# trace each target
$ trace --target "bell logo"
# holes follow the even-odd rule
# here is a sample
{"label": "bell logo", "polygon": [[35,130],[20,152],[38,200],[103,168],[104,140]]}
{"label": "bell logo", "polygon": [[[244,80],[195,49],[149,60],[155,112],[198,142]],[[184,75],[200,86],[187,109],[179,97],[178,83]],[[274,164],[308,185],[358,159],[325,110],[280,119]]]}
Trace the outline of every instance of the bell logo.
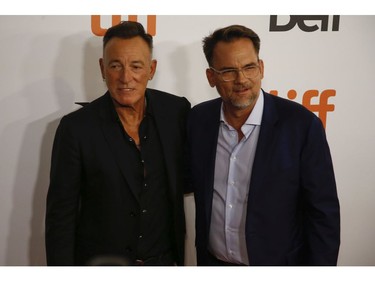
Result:
{"label": "bell logo", "polygon": [[[283,32],[288,31],[292,29],[297,25],[302,31],[307,32],[313,32],[319,30],[319,26],[317,24],[313,25],[307,25],[304,21],[313,21],[320,22],[320,31],[328,31],[328,26],[330,17],[327,15],[306,15],[290,16],[289,22],[283,25],[278,24],[278,16],[272,15],[270,18],[270,27],[269,32]],[[334,15],[332,18],[332,31],[339,31],[339,26],[340,16]]]}
{"label": "bell logo", "polygon": [[[333,89],[327,89],[319,93],[319,90],[308,90],[303,94],[302,101],[302,105],[312,112],[317,113],[323,124],[324,128],[326,128],[327,117],[327,113],[335,111],[335,105],[327,102],[329,98],[336,95],[336,91]],[[297,92],[293,89],[288,91],[287,95],[288,99],[293,100],[297,97]],[[269,93],[277,96],[279,91],[273,90]],[[318,103],[313,103],[312,100],[315,97],[319,97]]]}
{"label": "bell logo", "polygon": [[[102,28],[101,23],[101,17],[103,16],[97,15],[92,15],[91,18],[91,30],[94,35],[99,36],[104,36],[107,30],[107,28]],[[154,15],[151,15],[147,16],[147,21],[146,32],[150,34],[151,36],[155,36],[156,34],[156,16]],[[112,15],[112,26],[116,25],[122,21],[122,16],[118,15]],[[129,15],[128,18],[129,21],[133,21],[137,22],[138,20],[138,16],[134,15]]]}

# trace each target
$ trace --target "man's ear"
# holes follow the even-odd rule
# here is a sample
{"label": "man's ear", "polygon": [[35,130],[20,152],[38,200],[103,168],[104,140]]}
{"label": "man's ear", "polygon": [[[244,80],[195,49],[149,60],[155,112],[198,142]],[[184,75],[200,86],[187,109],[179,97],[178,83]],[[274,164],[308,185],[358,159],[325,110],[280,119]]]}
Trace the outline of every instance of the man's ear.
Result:
{"label": "man's ear", "polygon": [[206,76],[210,86],[213,87],[217,86],[216,85],[216,83],[213,70],[209,68],[207,68],[206,71]]}
{"label": "man's ear", "polygon": [[105,80],[105,76],[104,72],[105,74],[104,67],[104,63],[103,58],[100,58],[99,61],[100,68],[103,80]]}
{"label": "man's ear", "polygon": [[150,68],[149,79],[150,80],[152,80],[154,75],[155,75],[157,64],[157,60],[153,59],[151,62]]}

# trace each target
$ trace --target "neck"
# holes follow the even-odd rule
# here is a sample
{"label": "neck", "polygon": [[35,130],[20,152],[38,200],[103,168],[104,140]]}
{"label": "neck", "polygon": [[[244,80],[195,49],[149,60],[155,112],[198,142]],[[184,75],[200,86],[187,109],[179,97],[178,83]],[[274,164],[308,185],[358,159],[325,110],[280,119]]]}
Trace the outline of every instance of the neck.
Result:
{"label": "neck", "polygon": [[115,103],[115,108],[123,125],[128,125],[132,126],[139,125],[142,120],[143,119],[145,114],[146,104],[145,99],[134,105],[125,105],[127,106],[120,105]]}
{"label": "neck", "polygon": [[121,121],[123,127],[127,133],[134,141],[137,146],[138,149],[140,149],[139,127],[144,117],[146,104],[145,99],[142,100],[142,101],[137,104],[137,106],[125,106],[115,105],[115,108],[118,114]]}
{"label": "neck", "polygon": [[229,105],[224,103],[223,108],[225,118],[228,123],[229,124],[238,131],[241,131],[241,128],[243,124],[244,124],[251,113],[254,106],[254,105],[244,108],[240,108]]}

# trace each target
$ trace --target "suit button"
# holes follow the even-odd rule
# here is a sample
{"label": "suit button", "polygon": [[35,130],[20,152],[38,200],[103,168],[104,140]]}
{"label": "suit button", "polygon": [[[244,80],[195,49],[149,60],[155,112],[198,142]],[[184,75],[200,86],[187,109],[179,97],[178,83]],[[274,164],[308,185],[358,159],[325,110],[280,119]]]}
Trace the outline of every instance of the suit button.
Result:
{"label": "suit button", "polygon": [[130,214],[128,214],[132,217],[135,217],[135,213],[134,212],[130,212]]}

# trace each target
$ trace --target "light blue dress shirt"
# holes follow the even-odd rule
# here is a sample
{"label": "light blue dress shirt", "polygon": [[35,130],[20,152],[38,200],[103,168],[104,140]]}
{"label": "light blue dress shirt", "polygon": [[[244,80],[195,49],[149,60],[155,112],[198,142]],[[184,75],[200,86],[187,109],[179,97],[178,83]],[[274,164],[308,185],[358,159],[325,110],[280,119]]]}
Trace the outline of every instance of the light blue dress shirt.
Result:
{"label": "light blue dress shirt", "polygon": [[245,235],[246,215],[249,188],[252,169],[260,128],[262,118],[264,101],[263,92],[261,91],[257,101],[251,113],[241,129],[244,136],[238,143],[238,135],[236,130],[226,122],[223,110],[223,104],[221,107],[221,121],[219,132],[216,154],[215,167],[214,188],[209,241],[209,251],[217,258],[221,260],[233,263],[249,265],[249,260],[247,251]]}

